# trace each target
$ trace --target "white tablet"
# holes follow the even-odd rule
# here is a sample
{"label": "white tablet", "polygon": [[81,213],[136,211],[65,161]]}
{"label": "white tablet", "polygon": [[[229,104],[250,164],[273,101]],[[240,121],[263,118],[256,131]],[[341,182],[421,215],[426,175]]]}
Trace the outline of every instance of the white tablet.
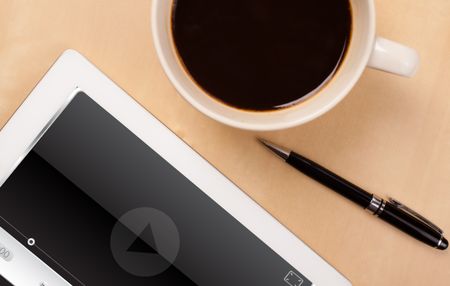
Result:
{"label": "white tablet", "polygon": [[349,281],[327,263],[130,97],[77,52],[69,50],[61,56],[0,132],[0,274],[6,282],[16,285],[199,285],[273,285],[288,286],[311,285],[350,285]]}

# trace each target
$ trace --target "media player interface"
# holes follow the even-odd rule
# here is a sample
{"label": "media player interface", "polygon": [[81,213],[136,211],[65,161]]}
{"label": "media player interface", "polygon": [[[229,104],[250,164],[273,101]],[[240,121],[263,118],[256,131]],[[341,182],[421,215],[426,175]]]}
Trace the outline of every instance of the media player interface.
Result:
{"label": "media player interface", "polygon": [[87,96],[79,92],[72,101],[28,154],[0,189],[0,225],[53,269],[73,285],[237,285],[275,285],[288,286],[311,285],[310,281],[273,251],[161,157]]}

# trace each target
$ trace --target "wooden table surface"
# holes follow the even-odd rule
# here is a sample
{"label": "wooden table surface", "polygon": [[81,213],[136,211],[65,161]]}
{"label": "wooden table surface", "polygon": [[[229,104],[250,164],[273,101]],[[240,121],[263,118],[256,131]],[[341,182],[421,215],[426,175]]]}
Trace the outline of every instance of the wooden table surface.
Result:
{"label": "wooden table surface", "polygon": [[55,60],[66,48],[76,49],[87,57],[127,92],[237,184],[254,199],[352,281],[356,285],[450,285],[450,251],[439,251],[418,242],[383,222],[374,218],[356,206],[285,165],[255,142],[256,135],[267,138],[304,154],[369,190],[381,195],[390,195],[414,207],[450,233],[450,0],[376,0],[379,35],[396,40],[416,48],[421,56],[421,68],[413,79],[407,79],[368,69],[349,96],[333,110],[315,121],[293,129],[267,133],[256,133],[234,129],[220,124],[202,115],[179,96],[162,71],[153,47],[150,28],[150,0],[0,0],[0,127],[6,122]]}

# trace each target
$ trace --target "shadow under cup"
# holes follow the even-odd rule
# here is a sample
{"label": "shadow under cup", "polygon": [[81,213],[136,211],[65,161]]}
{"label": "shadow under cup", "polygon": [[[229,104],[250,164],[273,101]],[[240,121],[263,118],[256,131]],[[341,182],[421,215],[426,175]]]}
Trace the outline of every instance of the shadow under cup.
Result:
{"label": "shadow under cup", "polygon": [[[239,128],[264,131],[282,129],[298,125],[314,119],[332,108],[349,92],[361,75],[368,62],[373,47],[375,36],[375,22],[373,2],[369,0],[351,0],[350,22],[350,27],[344,48],[340,50],[340,56],[334,63],[333,70],[312,86],[308,92],[296,94],[294,99],[282,104],[254,108],[255,97],[248,97],[253,101],[248,105],[241,106],[228,102],[211,91],[211,86],[200,81],[201,76],[209,77],[208,73],[198,76],[186,60],[186,55],[181,52],[177,40],[176,31],[178,23],[175,18],[175,27],[172,20],[181,6],[182,0],[178,0],[174,6],[175,1],[154,0],[152,26],[155,46],[164,69],[169,78],[183,97],[198,109],[207,115],[223,123]],[[261,91],[265,81],[263,77],[246,85],[252,91],[257,90]],[[194,53],[193,61],[208,66],[212,61],[205,60]],[[274,99],[273,93],[280,97],[283,86],[279,84],[277,90],[268,94]],[[298,68],[291,74],[296,76],[292,83],[298,83],[299,77]],[[223,86],[231,81],[223,80],[217,84]],[[235,97],[237,92],[227,92]],[[227,84],[233,88],[231,91],[236,91],[235,86]],[[241,63],[234,68],[239,71]],[[228,79],[227,73],[224,77],[216,77]],[[218,71],[230,71],[225,68]],[[213,70],[205,68],[205,72]],[[252,93],[260,96],[261,93]],[[306,58],[302,54],[300,58]]]}

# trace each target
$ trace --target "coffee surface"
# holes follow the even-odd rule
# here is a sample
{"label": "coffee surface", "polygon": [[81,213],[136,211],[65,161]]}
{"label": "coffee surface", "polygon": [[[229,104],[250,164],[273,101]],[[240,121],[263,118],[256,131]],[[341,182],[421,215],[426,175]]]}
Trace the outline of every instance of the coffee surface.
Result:
{"label": "coffee surface", "polygon": [[172,34],[178,54],[187,71],[199,86],[211,96],[228,105],[241,109],[259,111],[273,110],[293,105],[325,83],[337,69],[345,54],[351,35],[351,7],[348,0],[175,0],[172,14]]}

